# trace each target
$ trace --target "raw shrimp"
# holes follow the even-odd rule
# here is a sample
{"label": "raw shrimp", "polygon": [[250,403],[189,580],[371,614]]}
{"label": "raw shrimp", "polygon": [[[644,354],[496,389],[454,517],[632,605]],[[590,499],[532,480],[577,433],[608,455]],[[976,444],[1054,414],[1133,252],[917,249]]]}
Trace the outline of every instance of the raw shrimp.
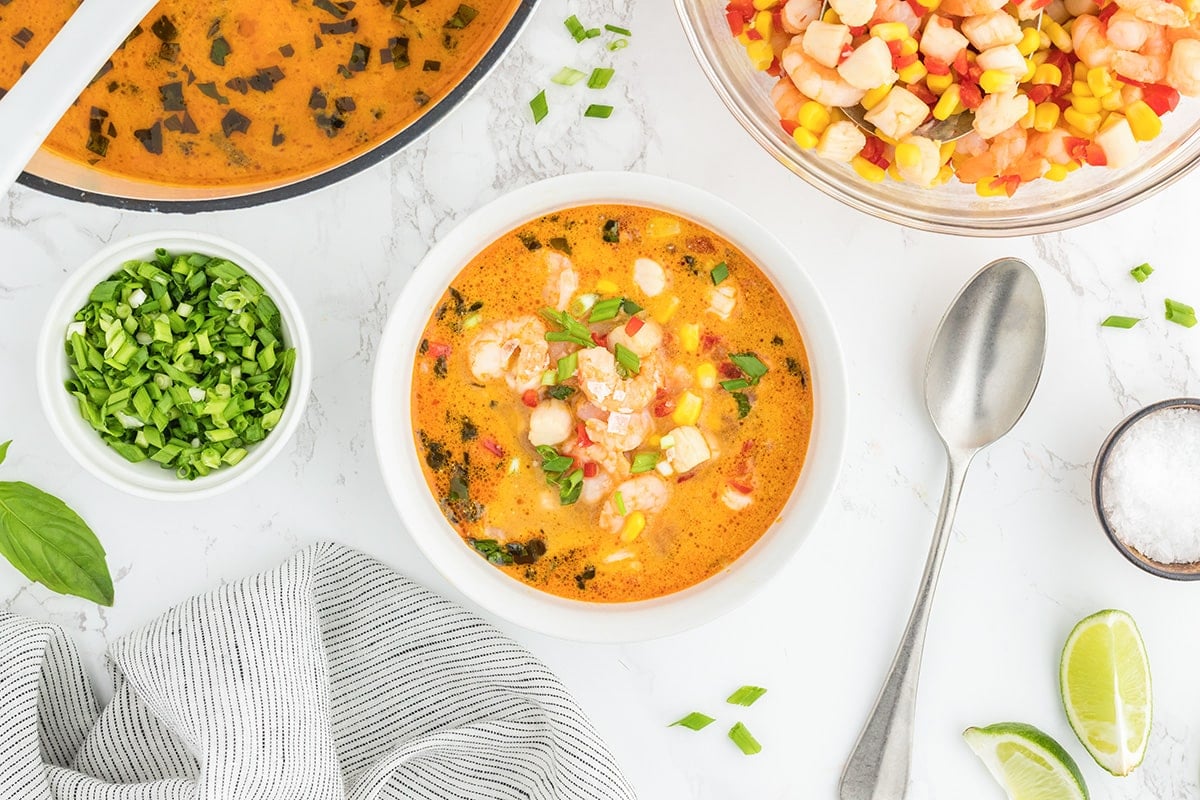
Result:
{"label": "raw shrimp", "polygon": [[788,32],[794,34],[804,33],[809,24],[820,17],[822,5],[821,0],[788,0],[781,12],[782,27]]}
{"label": "raw shrimp", "polygon": [[629,349],[640,357],[649,356],[661,346],[663,341],[663,332],[661,326],[653,320],[645,320],[640,328],[632,335],[628,333],[626,324],[614,329],[608,334],[608,344],[613,347],[619,344]]}
{"label": "raw shrimp", "polygon": [[921,27],[921,18],[917,16],[911,5],[905,0],[878,0],[875,17],[871,22],[903,22],[909,29],[910,33],[914,33]]}
{"label": "raw shrimp", "polygon": [[845,81],[836,70],[824,66],[814,60],[804,52],[800,41],[797,37],[781,54],[781,65],[800,92],[818,102],[828,106],[845,107],[857,105],[865,95],[865,91],[855,88]]}
{"label": "raw shrimp", "polygon": [[546,250],[546,256],[548,279],[543,294],[545,302],[560,311],[566,310],[572,297],[579,288],[579,278],[570,259],[561,253],[551,250]]}
{"label": "raw shrimp", "polygon": [[[605,503],[601,510],[599,521],[601,526],[615,533],[620,531],[625,522],[626,515],[635,511],[651,514],[661,512],[666,505],[669,497],[668,485],[656,474],[643,474],[622,482],[614,493]],[[620,513],[615,497],[618,491],[626,514]]]}
{"label": "raw shrimp", "polygon": [[1024,154],[1028,143],[1026,131],[1018,126],[1012,126],[989,141],[987,149],[980,153],[956,159],[956,172],[960,180],[965,183],[975,183],[981,180],[1007,174]]}
{"label": "raw shrimp", "polygon": [[938,7],[938,13],[947,14],[962,17],[985,15],[1003,8],[1008,0],[944,0]]}
{"label": "raw shrimp", "polygon": [[1073,17],[1077,17],[1085,15],[1097,15],[1100,9],[1095,0],[1065,0],[1065,7],[1068,13]]}
{"label": "raw shrimp", "polygon": [[770,97],[781,120],[795,121],[801,108],[808,100],[795,86],[788,77],[783,76],[772,89]]}
{"label": "raw shrimp", "polygon": [[607,472],[599,472],[594,477],[584,479],[580,496],[580,501],[588,505],[596,505],[606,498],[612,490],[613,480]]}
{"label": "raw shrimp", "polygon": [[501,320],[486,324],[469,344],[468,353],[471,372],[477,380],[484,381],[503,379],[513,391],[523,392],[540,386],[542,376],[549,364],[549,348],[544,338],[546,331],[544,324],[535,316],[522,316],[508,320]]}
{"label": "raw shrimp", "polygon": [[1148,28],[1148,37],[1143,45],[1136,53],[1119,50],[1112,57],[1112,68],[1121,76],[1141,83],[1156,84],[1161,83],[1166,77],[1172,48],[1163,28],[1151,24]]}
{"label": "raw shrimp", "polygon": [[659,356],[655,353],[641,360],[638,374],[628,378],[621,377],[617,371],[617,363],[612,352],[601,346],[579,350],[578,369],[582,391],[592,403],[609,412],[632,413],[647,408],[653,400],[662,383],[662,369]]}
{"label": "raw shrimp", "polygon": [[1072,27],[1072,43],[1074,52],[1088,68],[1092,68],[1109,66],[1117,50],[1105,34],[1105,25],[1096,17],[1089,14],[1076,18]]}
{"label": "raw shrimp", "polygon": [[1181,39],[1174,44],[1171,55],[1166,78],[1166,83],[1184,95],[1194,96],[1200,95],[1200,41],[1193,39]]}
{"label": "raw shrimp", "polygon": [[1155,25],[1171,28],[1185,28],[1190,25],[1189,12],[1183,7],[1167,0],[1116,0],[1118,6],[1135,14],[1138,18]]}
{"label": "raw shrimp", "polygon": [[584,424],[589,440],[609,451],[621,453],[635,449],[641,445],[654,427],[653,417],[648,409],[632,414],[617,412],[609,414],[607,420],[597,419],[587,419]]}

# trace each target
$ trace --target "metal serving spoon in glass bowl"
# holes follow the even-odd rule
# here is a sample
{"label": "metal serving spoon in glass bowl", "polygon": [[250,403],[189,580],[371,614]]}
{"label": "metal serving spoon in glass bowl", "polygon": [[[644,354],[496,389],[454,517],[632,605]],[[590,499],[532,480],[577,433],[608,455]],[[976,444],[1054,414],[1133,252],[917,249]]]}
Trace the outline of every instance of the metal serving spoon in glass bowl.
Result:
{"label": "metal serving spoon in glass bowl", "polygon": [[1037,277],[1026,263],[1012,258],[995,261],[976,274],[954,301],[935,335],[925,373],[926,406],[948,454],[949,467],[940,511],[917,599],[887,680],[843,772],[839,788],[840,800],[904,800],[907,790],[920,663],[933,596],[967,469],[975,455],[1005,435],[1023,415],[1040,380],[1046,345],[1046,315],[1044,297]]}

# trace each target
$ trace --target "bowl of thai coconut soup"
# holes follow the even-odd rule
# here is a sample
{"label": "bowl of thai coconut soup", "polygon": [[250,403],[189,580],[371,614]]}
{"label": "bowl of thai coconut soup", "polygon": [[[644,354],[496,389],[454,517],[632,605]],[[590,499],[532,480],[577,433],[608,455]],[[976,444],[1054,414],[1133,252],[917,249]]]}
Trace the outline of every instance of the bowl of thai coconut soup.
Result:
{"label": "bowl of thai coconut soup", "polygon": [[[199,211],[250,205],[308,192],[378,163],[420,136],[461,101],[500,59],[532,12],[536,0],[298,0],[266,4],[256,0],[163,0],[126,40],[59,123],[22,177],[22,183],[65,197],[144,210]],[[14,83],[76,9],[78,0],[10,0],[0,4],[0,96]]]}
{"label": "bowl of thai coconut soup", "polygon": [[526,627],[569,638],[615,641],[661,636],[703,622],[735,606],[782,568],[810,530],[834,484],[842,450],[845,396],[842,362],[828,314],[795,259],[757,223],[724,202],[691,187],[651,176],[590,174],[564,177],[526,187],[480,210],[433,249],[404,290],[383,338],[376,367],[374,410],[377,445],[387,484],[413,538],[446,577],[479,604]]}

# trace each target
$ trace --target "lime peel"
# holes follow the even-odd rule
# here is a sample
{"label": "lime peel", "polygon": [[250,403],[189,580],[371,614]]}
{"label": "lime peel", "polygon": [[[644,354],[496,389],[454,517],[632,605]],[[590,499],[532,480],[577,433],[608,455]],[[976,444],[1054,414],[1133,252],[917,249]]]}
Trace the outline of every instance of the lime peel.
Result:
{"label": "lime peel", "polygon": [[1088,800],[1089,794],[1082,775],[1075,761],[1053,738],[1031,725],[1011,722],[994,724],[983,728],[970,727],[962,734],[967,743],[984,763],[1011,800]]}

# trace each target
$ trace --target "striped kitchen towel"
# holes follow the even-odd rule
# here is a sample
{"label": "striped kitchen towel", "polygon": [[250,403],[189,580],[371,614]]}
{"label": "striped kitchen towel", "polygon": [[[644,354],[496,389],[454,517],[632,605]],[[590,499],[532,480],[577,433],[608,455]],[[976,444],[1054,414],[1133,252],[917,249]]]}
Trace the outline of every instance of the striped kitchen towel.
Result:
{"label": "striped kitchen towel", "polygon": [[55,627],[0,612],[0,797],[4,800],[630,800],[635,796],[605,747],[568,693],[542,663],[474,615],[410,582],[375,560],[337,544],[320,544],[303,551],[277,569],[187,601],[144,628],[113,643],[107,652],[115,698],[100,710],[74,645]]}

